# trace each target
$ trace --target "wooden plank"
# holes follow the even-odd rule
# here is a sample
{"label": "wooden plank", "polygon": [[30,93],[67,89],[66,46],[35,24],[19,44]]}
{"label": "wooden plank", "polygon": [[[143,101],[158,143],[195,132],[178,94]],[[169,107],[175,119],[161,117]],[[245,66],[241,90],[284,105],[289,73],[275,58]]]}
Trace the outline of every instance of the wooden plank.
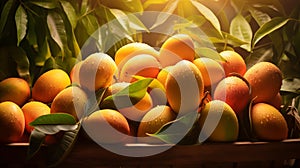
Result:
{"label": "wooden plank", "polygon": [[[76,167],[88,166],[91,167],[169,167],[179,167],[183,166],[194,167],[209,167],[212,165],[219,167],[248,167],[245,165],[258,163],[263,167],[270,165],[267,167],[275,167],[284,163],[284,160],[295,159],[300,159],[300,139],[289,139],[281,142],[246,142],[224,143],[207,143],[200,145],[195,145],[181,146],[177,145],[164,152],[152,156],[142,157],[129,157],[119,155],[104,149],[94,142],[88,141],[82,141],[76,142],[75,146],[69,155],[62,164],[62,168],[66,165]],[[16,143],[18,144],[0,145],[0,167],[16,167],[16,165],[22,165],[42,167],[46,164],[46,152],[43,148],[38,155],[33,159],[29,161],[26,161],[27,143]],[[130,144],[132,145],[123,146],[124,149],[133,149],[141,151],[151,149],[155,150],[163,147],[159,145],[146,145]]]}

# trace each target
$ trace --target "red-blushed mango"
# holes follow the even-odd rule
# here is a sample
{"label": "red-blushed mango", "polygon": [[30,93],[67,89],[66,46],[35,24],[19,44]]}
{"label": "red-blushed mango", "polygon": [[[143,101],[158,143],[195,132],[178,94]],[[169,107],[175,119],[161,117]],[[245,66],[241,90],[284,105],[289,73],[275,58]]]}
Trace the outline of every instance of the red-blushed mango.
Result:
{"label": "red-blushed mango", "polygon": [[224,78],[225,78],[225,73],[223,67],[218,62],[214,60],[209,58],[202,57],[194,60],[193,62],[197,67],[200,71],[202,75],[205,87],[209,87],[216,84]]}
{"label": "red-blushed mango", "polygon": [[139,76],[152,78],[156,78],[161,68],[161,66],[157,59],[154,57],[150,55],[145,54],[141,54],[131,58],[125,63],[122,69],[120,69],[120,75],[119,77],[120,81],[125,82],[132,82],[136,80],[132,77],[135,75]]}
{"label": "red-blushed mango", "polygon": [[32,126],[28,125],[37,118],[43,115],[50,114],[50,107],[44,103],[36,101],[31,101],[23,105],[22,108],[22,110],[24,114],[25,120],[25,128],[28,133],[32,133],[31,132],[34,128]]}
{"label": "red-blushed mango", "polygon": [[185,34],[177,34],[168,38],[162,45],[160,49],[159,57],[159,61],[163,67],[174,65],[178,62],[182,60],[184,60],[193,61],[195,57],[195,53],[194,44],[192,39],[189,35]]}
{"label": "red-blushed mango", "polygon": [[0,103],[0,133],[1,131],[0,138],[0,143],[9,143],[16,142],[21,139],[25,129],[25,120],[24,115],[20,107],[16,104],[10,101],[5,101]]}
{"label": "red-blushed mango", "polygon": [[128,137],[130,133],[130,130],[129,125],[126,119],[122,114],[115,110],[109,109],[103,109],[94,112],[85,119],[83,121],[83,127],[86,132],[95,142],[100,143],[108,144],[119,143],[124,143]]}
{"label": "red-blushed mango", "polygon": [[139,125],[137,134],[138,138],[137,137],[138,142],[156,143],[160,143],[163,141],[157,140],[159,139],[152,137],[150,137],[146,134],[151,134],[155,133],[164,125],[169,122],[174,120],[176,117],[176,115],[170,107],[166,105],[161,105],[153,108],[143,117]]}
{"label": "red-blushed mango", "polygon": [[243,74],[245,73],[247,68],[244,60],[243,57],[236,52],[234,51],[227,50],[225,51],[220,52],[220,55],[227,61],[222,62],[223,67],[225,72],[225,75],[228,76],[231,74],[229,73],[237,73],[241,75],[245,75]]}
{"label": "red-blushed mango", "polygon": [[242,79],[236,76],[229,76],[219,82],[215,89],[214,94],[214,96],[213,96],[215,100],[221,100],[227,103],[234,111],[238,115],[242,113],[243,111],[247,106],[250,101],[250,89],[246,82]]}
{"label": "red-blushed mango", "polygon": [[48,103],[52,102],[56,95],[61,91],[71,84],[70,78],[66,72],[60,69],[52,69],[42,74],[36,81],[32,89],[32,98],[37,101],[40,101],[44,103]]}
{"label": "red-blushed mango", "polygon": [[84,91],[79,87],[75,86],[72,86],[68,87],[63,90],[56,96],[51,104],[51,113],[66,113],[70,114],[76,118],[78,120],[82,118],[85,112],[86,106],[88,101],[88,97]]}
{"label": "red-blushed mango", "polygon": [[69,75],[72,83],[75,83],[80,85],[79,73],[81,65],[82,65],[83,61],[80,61],[76,63],[71,70]]}
{"label": "red-blushed mango", "polygon": [[264,103],[257,103],[259,104],[254,104],[251,110],[251,119],[253,131],[257,138],[261,140],[274,141],[278,141],[286,139],[288,136],[288,128],[287,123],[285,119],[281,113],[274,107],[268,104]]}
{"label": "red-blushed mango", "polygon": [[247,70],[248,71],[244,74],[244,78],[250,83],[251,87],[251,95],[252,99],[255,98],[254,101],[255,103],[264,102],[268,101],[276,96],[280,90],[282,83],[282,74],[280,69],[275,65],[269,62],[261,62],[257,63]]}
{"label": "red-blushed mango", "polygon": [[166,93],[167,99],[171,108],[177,113],[179,113],[179,115],[183,115],[190,112],[197,110],[204,95],[204,84],[201,73],[197,67],[192,62],[185,60],[180,60],[177,64],[173,66],[167,77],[165,85],[166,89]]}
{"label": "red-blushed mango", "polygon": [[281,109],[282,101],[282,97],[280,93],[278,93],[275,97],[265,102],[266,103],[267,103],[275,107],[276,109],[280,110]]}
{"label": "red-blushed mango", "polygon": [[117,72],[117,67],[113,59],[108,55],[104,53],[93,53],[86,58],[81,65],[79,72],[80,86],[90,91],[95,91],[101,88],[104,88],[109,86],[113,82],[114,76]]}
{"label": "red-blushed mango", "polygon": [[158,58],[159,52],[149,45],[145,43],[135,42],[131,43],[130,43],[123,46],[116,51],[114,58],[115,62],[118,67],[119,70],[121,70],[123,66],[127,61],[133,57],[138,55],[145,54],[150,55],[156,58]]}
{"label": "red-blushed mango", "polygon": [[15,103],[20,106],[22,106],[30,97],[30,87],[28,83],[28,82],[21,78],[20,78],[10,77],[12,78],[7,78],[1,81],[0,84],[0,102],[9,101],[11,101]]}
{"label": "red-blushed mango", "polygon": [[[125,99],[120,100],[120,102],[116,100],[114,100],[114,103],[116,107],[104,107],[107,108],[114,108],[122,114],[127,118],[133,121],[140,122],[140,121],[145,114],[153,107],[153,104],[151,96],[147,93],[146,93],[144,97],[139,101],[135,104],[132,103],[129,97],[130,96],[126,97],[128,101],[123,100]],[[103,99],[120,91],[130,85],[130,83],[124,82],[118,82],[120,83],[115,83],[108,87],[104,94]]]}
{"label": "red-blushed mango", "polygon": [[226,103],[222,101],[218,100],[213,100],[205,105],[204,109],[200,112],[201,114],[199,120],[200,127],[201,129],[200,136],[205,139],[206,138],[210,141],[221,142],[236,141],[238,137],[239,131],[239,124],[238,119],[235,113],[231,107]]}

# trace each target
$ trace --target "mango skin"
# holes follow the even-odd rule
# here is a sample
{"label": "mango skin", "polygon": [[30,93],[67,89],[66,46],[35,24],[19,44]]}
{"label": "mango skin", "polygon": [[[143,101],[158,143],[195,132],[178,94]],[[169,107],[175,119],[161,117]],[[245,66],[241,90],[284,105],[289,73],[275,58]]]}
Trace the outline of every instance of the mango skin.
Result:
{"label": "mango skin", "polygon": [[191,62],[186,60],[182,60],[175,65],[170,71],[167,77],[165,85],[167,99],[171,108],[177,113],[181,115],[197,110],[203,97],[204,93],[204,84],[203,79],[201,73],[197,67]]}
{"label": "mango skin", "polygon": [[[238,139],[239,129],[239,124],[238,119],[235,113],[230,106],[226,103],[222,101],[218,100],[213,100],[205,105],[204,109],[201,112],[201,114],[199,120],[200,127],[201,129],[200,136],[205,139],[206,137],[209,141],[218,142],[232,142],[237,140]],[[207,117],[210,116],[209,118]]]}
{"label": "mango skin", "polygon": [[273,98],[277,95],[280,90],[282,83],[282,79],[283,79],[281,70],[276,66],[273,64],[269,62],[259,62],[248,69],[244,75],[244,77],[249,83],[251,87],[251,98],[254,99],[254,103],[265,102],[266,102]]}

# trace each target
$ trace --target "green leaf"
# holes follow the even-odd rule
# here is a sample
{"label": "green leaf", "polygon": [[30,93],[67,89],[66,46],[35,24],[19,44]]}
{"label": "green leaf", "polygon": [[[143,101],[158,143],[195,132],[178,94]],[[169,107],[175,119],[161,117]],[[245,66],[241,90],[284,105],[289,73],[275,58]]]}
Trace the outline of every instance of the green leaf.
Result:
{"label": "green leaf", "polygon": [[50,148],[48,153],[47,162],[48,167],[55,167],[59,165],[68,155],[71,151],[78,137],[81,126],[82,125],[78,125],[78,127],[74,130],[65,132],[62,138],[62,139],[58,145],[55,145]]}
{"label": "green leaf", "polygon": [[198,2],[194,0],[190,0],[191,2],[205,18],[208,20],[219,33],[221,35],[222,35],[221,31],[221,27],[218,19],[215,15],[210,9]]}
{"label": "green leaf", "polygon": [[44,37],[41,37],[41,36],[43,32],[43,30],[40,30],[40,34],[38,36],[38,54],[34,59],[35,65],[40,66],[44,66],[46,61],[51,57],[51,52],[49,44],[47,40],[49,38],[45,37],[43,38],[45,39],[41,39]]}
{"label": "green leaf", "polygon": [[206,57],[210,58],[214,60],[221,61],[227,61],[222,57],[220,55],[217,51],[210,48],[204,47],[198,47],[200,48],[196,48],[196,51],[198,55],[202,57]]}
{"label": "green leaf", "polygon": [[30,71],[29,73],[30,64],[29,60],[25,51],[20,47],[11,46],[9,50],[10,50],[9,53],[12,57],[14,61],[15,61],[17,65],[17,69],[19,76],[27,80],[28,82],[30,79]]}
{"label": "green leaf", "polygon": [[133,14],[127,14],[127,16],[129,20],[129,27],[135,30],[142,31],[144,31],[149,32],[149,31],[146,26],[145,26],[141,20],[139,20],[137,16]]}
{"label": "green leaf", "polygon": [[57,5],[58,5],[56,0],[55,1],[51,0],[45,0],[41,1],[35,0],[34,1],[30,1],[30,3],[34,4],[40,7],[47,9],[53,9],[57,7]]}
{"label": "green leaf", "polygon": [[48,135],[52,135],[57,133],[61,131],[71,131],[77,129],[78,125],[38,125],[33,127],[38,131]]}
{"label": "green leaf", "polygon": [[282,17],[276,17],[274,18],[268,22],[267,22],[260,27],[255,33],[251,44],[252,48],[264,37],[277,30],[285,25],[285,24],[290,20]]}
{"label": "green leaf", "polygon": [[47,16],[47,23],[50,33],[50,34],[52,38],[57,44],[60,47],[61,51],[61,55],[64,56],[65,54],[65,46],[67,43],[67,36],[65,28],[63,19],[62,18],[59,14],[54,12],[49,12]]}
{"label": "green leaf", "polygon": [[271,19],[271,17],[266,13],[262,11],[258,10],[254,8],[250,8],[249,11],[250,12],[252,16],[258,24],[260,26],[261,26],[267,22],[269,22]]}
{"label": "green leaf", "polygon": [[76,12],[74,8],[70,2],[64,1],[60,1],[60,2],[65,13],[68,18],[69,21],[73,29],[75,29],[75,28],[77,24],[77,17]]}
{"label": "green leaf", "polygon": [[[120,91],[110,96],[106,97],[103,101],[100,106],[102,108],[110,107],[121,108],[127,107],[135,104],[143,98],[147,91],[148,87],[153,80],[152,78],[145,78],[132,83],[128,86]],[[127,101],[131,100],[130,101],[130,102]]]}
{"label": "green leaf", "polygon": [[291,93],[300,94],[300,79],[298,78],[293,78],[291,79],[285,79],[281,82],[283,82],[280,90],[282,92],[287,92]]}
{"label": "green leaf", "polygon": [[101,4],[102,4],[110,8],[120,9],[121,10],[131,12],[133,13],[138,12],[143,12],[143,8],[142,4],[140,0],[113,0],[115,1],[107,0],[101,0]]}
{"label": "green leaf", "polygon": [[234,47],[235,47],[241,46],[246,44],[248,43],[238,38],[235,38],[237,37],[231,35],[231,34],[224,32],[223,31],[223,35],[227,44],[232,45]]}
{"label": "green leaf", "polygon": [[72,125],[76,124],[76,120],[75,119],[72,115],[65,113],[50,113],[52,114],[43,115],[37,118],[29,124],[31,126],[36,127],[34,126],[47,125]]}
{"label": "green leaf", "polygon": [[19,45],[21,41],[22,41],[26,34],[27,28],[27,24],[28,20],[27,19],[27,15],[24,9],[20,4],[17,10],[15,15],[15,19],[17,30],[17,36],[18,40],[17,45]]}
{"label": "green leaf", "polygon": [[57,64],[56,63],[55,58],[51,57],[49,57],[45,62],[43,66],[40,71],[40,75],[47,71],[51,69],[58,68],[59,68]]}
{"label": "green leaf", "polygon": [[34,16],[31,16],[33,15],[29,13],[27,17],[28,17],[27,29],[27,33],[26,38],[28,40],[29,44],[33,46],[37,44],[37,34],[35,30],[36,30],[36,21]]}
{"label": "green leaf", "polygon": [[153,29],[161,25],[166,22],[166,21],[174,12],[178,4],[179,0],[170,0],[164,8],[157,17],[155,22],[151,27],[150,29]]}
{"label": "green leaf", "polygon": [[247,44],[245,45],[240,46],[248,51],[251,51],[251,46],[250,46],[252,38],[252,30],[250,25],[247,21],[242,15],[239,14],[235,16],[231,22],[230,27],[230,34],[238,38],[243,41],[247,42]]}
{"label": "green leaf", "polygon": [[0,34],[2,34],[4,29],[7,22],[8,17],[10,12],[11,11],[15,1],[13,0],[8,0],[5,4],[2,10],[0,20]]}
{"label": "green leaf", "polygon": [[[11,75],[14,76],[18,75],[23,78],[29,82],[30,82],[29,62],[28,58],[25,51],[20,47],[14,46],[6,46],[0,48],[1,60],[0,73],[4,73],[5,76],[8,77]],[[17,74],[12,74],[14,75],[10,74],[16,70],[17,72]]]}
{"label": "green leaf", "polygon": [[247,56],[245,60],[247,67],[248,68],[249,68],[256,64],[256,63],[266,61],[272,61],[274,53],[273,54],[274,50],[272,49],[271,42],[270,44],[266,44],[265,46],[252,50],[252,51],[248,57]]}
{"label": "green leaf", "polygon": [[31,159],[39,150],[43,143],[46,136],[46,134],[37,130],[34,129],[31,133],[29,139],[29,144],[27,152],[27,160]]}
{"label": "green leaf", "polygon": [[[165,91],[165,89],[164,85],[155,78],[154,77],[151,83],[150,83],[148,87],[151,89],[157,88],[162,90]],[[148,79],[146,77],[134,75],[136,76],[132,77],[138,80]]]}
{"label": "green leaf", "polygon": [[128,32],[129,30],[129,21],[128,23],[129,18],[127,16],[123,11],[116,9],[110,9],[110,11],[114,16],[115,18],[125,31]]}
{"label": "green leaf", "polygon": [[108,88],[99,88],[101,89],[97,90],[95,94],[96,98],[96,100],[94,96],[89,96],[89,98],[87,102],[86,109],[84,114],[82,118],[83,119],[87,116],[88,116],[99,109],[100,104],[103,99],[103,97],[107,89]]}
{"label": "green leaf", "polygon": [[143,4],[143,8],[146,9],[150,6],[153,5],[161,5],[165,4],[170,0],[146,0]]}
{"label": "green leaf", "polygon": [[71,56],[65,57],[61,57],[57,56],[56,58],[55,56],[55,62],[60,69],[62,69],[68,73],[69,73],[77,61],[77,59],[76,58]]}
{"label": "green leaf", "polygon": [[155,137],[167,143],[174,144],[176,144],[182,140],[189,132],[193,127],[194,123],[199,120],[200,115],[201,114],[196,111],[195,112],[191,112],[177,119],[167,123],[160,128],[156,133],[152,134],[147,134],[148,136]]}
{"label": "green leaf", "polygon": [[91,35],[99,28],[99,25],[97,19],[94,15],[90,14],[88,15],[87,15],[81,19],[81,21],[85,27],[88,34]]}

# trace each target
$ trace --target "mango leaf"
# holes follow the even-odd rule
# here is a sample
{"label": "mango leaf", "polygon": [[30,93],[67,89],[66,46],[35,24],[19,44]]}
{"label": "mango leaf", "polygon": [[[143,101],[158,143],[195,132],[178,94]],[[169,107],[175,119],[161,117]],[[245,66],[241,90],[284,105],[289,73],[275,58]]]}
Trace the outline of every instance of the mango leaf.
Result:
{"label": "mango leaf", "polygon": [[225,40],[227,44],[232,45],[234,47],[235,47],[241,46],[246,44],[248,43],[240,39],[235,37],[236,36],[233,36],[230,34],[226,32],[223,32],[224,40]]}
{"label": "mango leaf", "polygon": [[81,19],[81,21],[85,27],[88,34],[91,35],[99,28],[99,25],[97,19],[94,15],[90,14],[85,16]]}
{"label": "mango leaf", "polygon": [[15,15],[15,19],[17,31],[17,38],[18,40],[17,45],[19,45],[21,41],[22,41],[26,34],[27,28],[27,24],[28,20],[27,19],[27,15],[24,9],[20,4],[17,10]]}
{"label": "mango leaf", "polygon": [[282,81],[282,85],[280,91],[283,92],[287,92],[291,93],[300,94],[300,79],[298,78],[293,78],[291,79],[285,79]]}
{"label": "mango leaf", "polygon": [[248,69],[249,68],[253,66],[253,65],[259,62],[268,61],[273,61],[274,50],[272,49],[272,45],[270,42],[269,44],[265,44],[265,46],[254,49],[252,51],[248,57],[246,57],[245,61]]}
{"label": "mango leaf", "polygon": [[153,5],[162,5],[168,2],[170,0],[146,0],[143,4],[143,8],[146,9],[150,6]]}
{"label": "mango leaf", "polygon": [[144,31],[149,32],[148,28],[143,24],[141,20],[139,20],[137,16],[132,14],[127,14],[127,16],[129,20],[129,27],[135,30],[142,31]]}
{"label": "mango leaf", "polygon": [[[165,91],[165,88],[161,82],[160,82],[155,78],[153,78],[153,80],[149,85],[148,87],[151,89],[157,88],[162,90]],[[132,77],[136,79],[138,80],[142,80],[147,78],[145,77],[136,75]]]}
{"label": "mango leaf", "polygon": [[122,11],[117,9],[110,9],[110,11],[114,16],[115,18],[125,31],[128,32],[129,30],[129,24],[128,20],[129,20],[128,16]]}
{"label": "mango leaf", "polygon": [[48,135],[52,135],[57,133],[61,131],[71,131],[77,129],[78,125],[52,125],[54,124],[50,125],[46,125],[42,124],[43,125],[38,125],[33,127],[38,131]]}
{"label": "mango leaf", "polygon": [[25,79],[29,82],[30,80],[30,71],[29,73],[30,64],[29,60],[25,51],[20,47],[11,46],[9,50],[10,50],[9,53],[12,57],[15,62],[16,62],[17,66],[17,71],[20,77],[24,78]]}
{"label": "mango leaf", "polygon": [[148,78],[140,80],[139,80],[130,84],[130,85],[118,92],[112,95],[107,97],[101,102],[100,107],[103,108],[109,107],[120,108],[128,107],[128,106],[136,104],[139,101],[143,98],[147,91],[147,89],[150,84],[153,80],[152,78]]}
{"label": "mango leaf", "polygon": [[102,4],[110,8],[121,9],[119,10],[126,11],[134,13],[139,12],[143,12],[143,6],[140,0],[113,0],[115,1],[107,0],[101,0],[101,4]]}
{"label": "mango leaf", "polygon": [[54,40],[61,50],[61,55],[64,56],[65,54],[65,47],[64,47],[67,43],[67,36],[64,24],[64,22],[61,16],[57,13],[53,12],[49,12],[47,16],[47,23],[50,33],[51,36],[53,40]]}
{"label": "mango leaf", "polygon": [[65,57],[64,58],[62,57],[57,56],[56,58],[55,56],[55,62],[60,69],[62,69],[68,73],[70,72],[72,68],[75,64],[77,61],[77,59],[76,58],[71,56]]}
{"label": "mango leaf", "polygon": [[76,27],[77,23],[77,17],[76,12],[74,8],[70,2],[64,1],[60,1],[60,2],[65,13],[68,18],[69,21],[73,29]]}
{"label": "mango leaf", "polygon": [[159,13],[155,22],[151,27],[150,30],[155,28],[161,25],[166,22],[166,21],[174,12],[178,4],[179,0],[170,0],[166,5],[163,10],[162,10],[160,14]]}
{"label": "mango leaf", "polygon": [[60,67],[56,64],[55,58],[51,57],[49,57],[45,62],[43,66],[40,71],[39,75],[40,75],[47,71],[51,69],[58,68]]}
{"label": "mango leaf", "polygon": [[76,120],[75,119],[72,115],[65,113],[53,113],[49,114],[43,115],[37,118],[28,125],[32,126],[35,127],[35,126],[46,125],[72,125],[76,124]]}
{"label": "mango leaf", "polygon": [[8,0],[5,4],[2,10],[0,20],[0,34],[3,34],[3,31],[7,22],[8,17],[10,12],[12,9],[13,5],[15,1],[13,0]]}
{"label": "mango leaf", "polygon": [[20,47],[14,46],[5,46],[0,48],[1,59],[0,66],[0,77],[6,78],[7,77],[15,76],[19,76],[30,82],[29,62],[26,52]]}
{"label": "mango leaf", "polygon": [[47,163],[48,167],[55,167],[59,165],[68,155],[71,151],[78,137],[81,126],[80,124],[79,124],[76,129],[64,132],[63,136],[59,144],[50,147],[48,151]]}
{"label": "mango leaf", "polygon": [[36,22],[37,22],[35,17],[30,13],[28,13],[27,18],[28,16],[27,31],[26,39],[28,40],[29,44],[33,46],[37,44],[37,35],[35,29],[36,31]]}
{"label": "mango leaf", "polygon": [[[37,66],[44,66],[46,60],[50,58],[52,54],[50,48],[50,39],[52,38],[47,35],[48,31],[47,23],[45,19],[42,19],[35,16],[30,13],[28,13],[28,20],[29,18],[28,27],[28,31],[27,38],[31,37],[29,36],[34,36],[31,38],[35,38],[32,40],[36,41],[37,48],[37,54],[34,58],[34,64]],[[40,33],[35,33],[38,31]],[[53,50],[53,46],[51,46],[52,48]]]}
{"label": "mango leaf", "polygon": [[250,6],[249,11],[251,15],[255,20],[258,24],[260,26],[261,26],[267,22],[268,22],[272,19],[271,18],[267,13],[261,11],[254,8],[251,8]]}
{"label": "mango leaf", "polygon": [[98,89],[95,93],[95,95],[88,96],[89,98],[86,104],[86,109],[84,114],[82,118],[83,119],[87,116],[88,116],[99,109],[100,104],[103,99],[103,97],[107,89],[108,88],[102,88]]}
{"label": "mango leaf", "polygon": [[269,22],[267,22],[264,24],[256,31],[252,40],[251,47],[253,48],[262,38],[279,29],[285,25],[289,20],[289,19],[281,17],[274,17],[276,18],[272,18]]}
{"label": "mango leaf", "polygon": [[197,54],[201,56],[201,57],[205,57],[210,58],[214,60],[221,61],[226,61],[217,51],[210,48],[204,47],[198,47],[200,48],[196,48],[196,50]]}
{"label": "mango leaf", "polygon": [[[164,142],[172,144],[176,144],[184,139],[185,136],[192,130],[193,126],[198,120],[200,116],[200,112],[199,114],[196,110],[195,112],[191,112],[186,114],[187,115],[182,116],[179,118],[169,122],[162,126],[156,133],[153,134],[145,133],[149,136],[157,138],[163,141]],[[198,137],[195,138],[198,139]]]}
{"label": "mango leaf", "polygon": [[193,0],[190,0],[192,4],[196,7],[201,14],[208,20],[219,33],[222,37],[221,28],[221,27],[218,19],[212,11],[208,8],[202,4],[197,1]]}
{"label": "mango leaf", "polygon": [[251,51],[251,45],[250,47],[252,36],[252,30],[250,25],[244,17],[240,14],[239,14],[235,16],[231,22],[230,27],[230,34],[242,40],[243,41],[247,42],[247,44],[241,46],[241,48],[243,48],[247,50],[247,51]]}
{"label": "mango leaf", "polygon": [[30,1],[30,3],[34,4],[40,7],[47,9],[53,9],[57,7],[57,5],[58,5],[56,0],[55,1],[51,0],[43,0],[39,1],[37,0],[33,0],[35,1]]}
{"label": "mango leaf", "polygon": [[43,143],[46,136],[46,134],[37,130],[34,129],[31,133],[29,139],[29,144],[27,152],[27,160],[31,159],[39,150]]}
{"label": "mango leaf", "polygon": [[90,10],[89,7],[90,9],[89,4],[89,0],[81,0],[81,4],[79,4],[80,14],[80,15],[84,15],[86,13]]}

